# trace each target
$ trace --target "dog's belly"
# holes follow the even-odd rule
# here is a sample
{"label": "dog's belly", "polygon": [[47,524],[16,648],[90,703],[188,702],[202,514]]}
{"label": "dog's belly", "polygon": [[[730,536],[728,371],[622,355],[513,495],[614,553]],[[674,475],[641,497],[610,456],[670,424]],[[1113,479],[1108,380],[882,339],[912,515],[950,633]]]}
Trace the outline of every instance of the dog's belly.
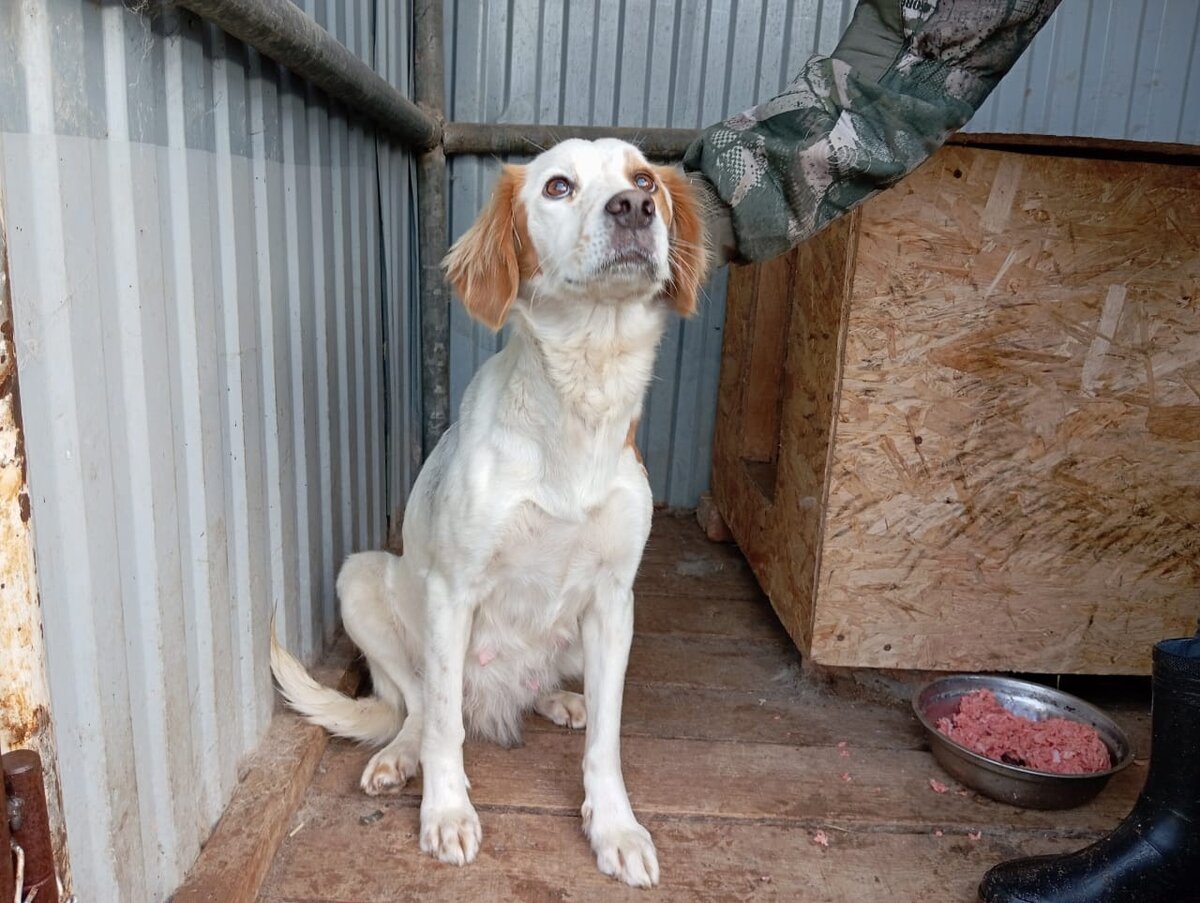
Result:
{"label": "dog's belly", "polygon": [[471,731],[509,746],[519,740],[522,717],[540,695],[555,689],[564,681],[580,677],[582,668],[579,619],[592,597],[599,570],[604,567],[605,552],[616,538],[602,536],[598,518],[574,524],[554,518],[530,505],[516,517],[488,567],[488,576],[477,607],[464,672],[464,716]]}

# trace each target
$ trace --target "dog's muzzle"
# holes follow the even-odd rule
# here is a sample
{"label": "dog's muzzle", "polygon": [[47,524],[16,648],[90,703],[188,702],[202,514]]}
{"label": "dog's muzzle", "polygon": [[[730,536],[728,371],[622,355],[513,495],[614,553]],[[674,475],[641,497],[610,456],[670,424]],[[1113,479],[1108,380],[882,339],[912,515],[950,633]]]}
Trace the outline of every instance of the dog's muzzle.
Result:
{"label": "dog's muzzle", "polygon": [[608,221],[612,253],[601,267],[601,271],[641,271],[653,275],[658,268],[653,225],[657,215],[656,203],[647,192],[639,189],[628,189],[611,196],[604,208]]}

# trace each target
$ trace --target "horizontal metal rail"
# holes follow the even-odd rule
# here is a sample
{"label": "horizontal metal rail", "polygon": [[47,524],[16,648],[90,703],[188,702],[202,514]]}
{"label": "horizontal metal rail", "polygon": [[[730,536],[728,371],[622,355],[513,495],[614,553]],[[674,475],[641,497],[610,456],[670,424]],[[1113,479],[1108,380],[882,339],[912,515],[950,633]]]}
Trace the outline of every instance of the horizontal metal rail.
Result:
{"label": "horizontal metal rail", "polygon": [[597,126],[502,124],[449,122],[444,127],[443,144],[446,155],[526,154],[533,155],[561,141],[573,138],[592,140],[603,138],[616,138],[636,144],[648,158],[663,161],[678,161],[692,142],[702,134],[701,130],[681,128],[642,128]]}
{"label": "horizontal metal rail", "polygon": [[177,5],[195,13],[326,92],[334,99],[360,112],[382,129],[413,149],[423,151],[438,146],[443,131],[438,120],[404,96],[290,0],[177,0]]}
{"label": "horizontal metal rail", "polygon": [[[447,122],[444,128],[443,144],[445,155],[533,155],[568,138],[594,139],[609,137],[622,139],[638,145],[649,158],[661,161],[678,161],[691,143],[703,134],[702,130],[679,128],[648,128],[529,124],[504,124]],[[947,144],[1013,152],[1062,156],[1129,159],[1145,162],[1177,163],[1181,165],[1196,165],[1200,155],[1195,145],[1152,143],[1126,140],[973,132],[958,132],[947,138]]]}

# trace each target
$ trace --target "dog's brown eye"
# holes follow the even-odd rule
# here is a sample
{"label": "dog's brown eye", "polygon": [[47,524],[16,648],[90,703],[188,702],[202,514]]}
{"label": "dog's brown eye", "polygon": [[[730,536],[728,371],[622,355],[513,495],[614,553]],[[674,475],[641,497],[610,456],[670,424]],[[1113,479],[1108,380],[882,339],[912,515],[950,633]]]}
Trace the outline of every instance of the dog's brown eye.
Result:
{"label": "dog's brown eye", "polygon": [[559,176],[548,180],[544,187],[543,192],[546,197],[554,199],[567,197],[573,191],[573,185],[567,178]]}
{"label": "dog's brown eye", "polygon": [[651,176],[645,172],[639,172],[634,175],[633,180],[636,187],[649,193],[655,192],[657,188],[657,184]]}

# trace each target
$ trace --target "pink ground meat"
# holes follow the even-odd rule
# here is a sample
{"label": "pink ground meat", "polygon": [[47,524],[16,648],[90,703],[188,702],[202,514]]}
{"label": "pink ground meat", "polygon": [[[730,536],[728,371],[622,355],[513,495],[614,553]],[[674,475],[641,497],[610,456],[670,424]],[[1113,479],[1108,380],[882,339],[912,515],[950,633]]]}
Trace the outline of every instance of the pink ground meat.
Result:
{"label": "pink ground meat", "polygon": [[1085,774],[1106,770],[1111,766],[1110,753],[1092,726],[1060,718],[1035,721],[1009,712],[1000,705],[992,691],[983,689],[961,698],[958,712],[951,717],[938,719],[938,731],[987,758],[1040,771],[1063,774]]}

